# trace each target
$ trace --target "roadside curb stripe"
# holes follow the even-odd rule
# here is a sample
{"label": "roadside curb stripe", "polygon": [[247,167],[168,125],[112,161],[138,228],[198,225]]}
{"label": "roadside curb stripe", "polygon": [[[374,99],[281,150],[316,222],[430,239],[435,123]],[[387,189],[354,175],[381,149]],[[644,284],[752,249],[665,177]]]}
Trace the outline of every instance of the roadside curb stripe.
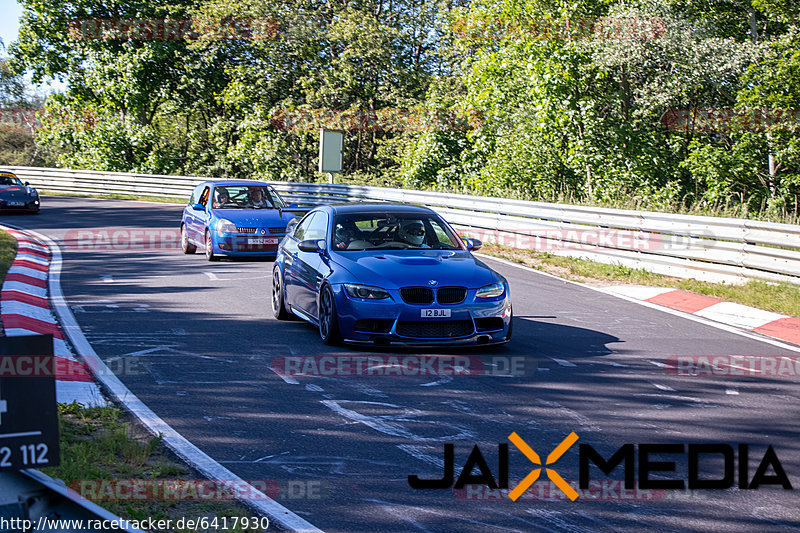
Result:
{"label": "roadside curb stripe", "polygon": [[106,403],[94,378],[86,365],[75,358],[65,341],[65,337],[52,313],[47,292],[49,267],[51,254],[46,244],[25,233],[0,225],[17,240],[17,253],[0,290],[0,311],[6,336],[53,334],[53,351],[55,358],[55,380],[57,401],[64,403],[78,402],[86,406],[102,405]]}
{"label": "roadside curb stripe", "polygon": [[26,293],[41,299],[47,299],[47,289],[43,287],[38,287],[22,282],[6,280],[2,286],[2,292],[11,291]]}
{"label": "roadside curb stripe", "polygon": [[800,318],[785,315],[685,291],[665,288],[641,288],[654,290],[652,292],[663,291],[653,296],[647,296],[647,290],[637,291],[638,286],[614,286],[603,289],[607,293],[622,295],[697,316],[798,345],[800,345]]}
{"label": "roadside curb stripe", "polygon": [[783,318],[787,318],[787,315],[762,310],[736,303],[724,301],[695,313],[696,315],[751,330]]}
{"label": "roadside curb stripe", "polygon": [[29,268],[34,270],[38,270],[43,272],[47,272],[48,268],[47,269],[47,264],[39,263],[25,259],[19,259],[14,261],[14,265],[16,266]]}
{"label": "roadside curb stripe", "polygon": [[39,251],[29,247],[24,247],[20,249],[20,252],[29,255],[37,257],[44,259],[50,259],[50,255],[47,253]]}
{"label": "roadside curb stripe", "polygon": [[49,307],[42,307],[12,300],[2,300],[2,307],[3,315],[21,315],[51,324],[55,324],[55,319],[51,312]]}
{"label": "roadside curb stripe", "polygon": [[39,243],[35,243],[28,241],[24,241],[22,242],[18,241],[18,250],[20,251],[24,250],[29,251],[33,251],[45,254],[48,254],[47,248]]}
{"label": "roadside curb stripe", "polygon": [[36,306],[46,309],[50,309],[48,301],[44,298],[28,293],[23,292],[16,290],[3,290],[0,294],[0,301],[14,301]]}
{"label": "roadside curb stripe", "polygon": [[29,277],[46,281],[47,277],[47,271],[45,270],[33,269],[26,266],[19,265],[16,261],[9,269],[7,275],[11,274],[15,274],[24,275]]}
{"label": "roadside curb stripe", "polygon": [[752,330],[766,335],[777,338],[800,345],[800,318],[794,317],[786,317],[767,323]]}
{"label": "roadside curb stripe", "polygon": [[19,260],[37,264],[47,268],[49,264],[49,260],[48,259],[37,256],[30,255],[23,251],[18,251],[16,260]]}
{"label": "roadside curb stripe", "polygon": [[9,272],[6,277],[6,281],[17,281],[26,284],[41,288],[46,288],[47,284],[45,280],[40,279],[25,275],[26,274],[13,273]]}
{"label": "roadside curb stripe", "polygon": [[4,327],[10,329],[24,329],[30,331],[35,334],[53,334],[54,338],[64,339],[63,335],[56,324],[48,322],[27,316],[16,314],[3,314],[2,318]]}
{"label": "roadside curb stripe", "polygon": [[694,294],[678,290],[668,291],[657,296],[645,299],[647,301],[679,310],[690,313],[694,313],[701,310],[723,301],[718,299]]}

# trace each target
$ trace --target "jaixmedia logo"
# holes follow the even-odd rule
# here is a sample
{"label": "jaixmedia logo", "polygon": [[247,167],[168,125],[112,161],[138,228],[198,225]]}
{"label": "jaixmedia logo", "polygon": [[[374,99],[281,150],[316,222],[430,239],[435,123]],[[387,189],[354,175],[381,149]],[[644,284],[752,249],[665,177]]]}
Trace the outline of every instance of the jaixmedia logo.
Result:
{"label": "jaixmedia logo", "polygon": [[[775,450],[770,444],[761,456],[747,444],[741,443],[735,446],[723,443],[670,443],[624,444],[606,458],[589,444],[581,443],[578,447],[578,488],[582,491],[589,489],[600,479],[622,469],[625,489],[650,490],[706,490],[729,489],[736,484],[739,489],[755,490],[764,485],[776,485],[791,491],[792,486]],[[437,479],[421,479],[416,475],[408,475],[408,483],[414,489],[462,489],[466,486],[484,486],[490,489],[508,490],[507,496],[515,502],[539,480],[544,469],[547,478],[573,502],[581,495],[553,466],[580,438],[573,431],[547,455],[545,461],[515,432],[509,435],[508,440],[534,467],[522,480],[509,490],[509,443],[497,444],[497,477],[493,472],[478,445],[474,445],[456,480],[454,443],[444,443],[444,469],[442,477]],[[757,465],[752,475],[751,465]],[[564,468],[563,461],[558,471]]]}

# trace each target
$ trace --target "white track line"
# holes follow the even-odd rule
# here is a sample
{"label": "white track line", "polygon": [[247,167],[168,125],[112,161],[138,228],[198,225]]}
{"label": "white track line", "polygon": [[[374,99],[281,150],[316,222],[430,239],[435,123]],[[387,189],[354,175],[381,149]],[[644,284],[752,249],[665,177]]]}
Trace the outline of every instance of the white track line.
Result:
{"label": "white track line", "polygon": [[[84,335],[65,300],[60,284],[62,257],[58,245],[47,236],[34,232],[29,232],[49,245],[52,254],[50,270],[49,285],[53,308],[60,320],[63,330],[96,377],[117,401],[121,403],[145,425],[153,434],[162,436],[164,442],[184,460],[212,480],[218,481],[230,486],[243,487],[255,494],[257,490],[199,449],[158,416],[123,384],[98,356]],[[270,520],[293,531],[308,532],[322,532],[320,530],[276,501],[268,500],[247,500],[245,503],[267,516]]]}
{"label": "white track line", "polygon": [[576,367],[577,365],[571,362],[567,361],[566,360],[552,357],[547,357],[557,363],[559,366],[566,367]]}

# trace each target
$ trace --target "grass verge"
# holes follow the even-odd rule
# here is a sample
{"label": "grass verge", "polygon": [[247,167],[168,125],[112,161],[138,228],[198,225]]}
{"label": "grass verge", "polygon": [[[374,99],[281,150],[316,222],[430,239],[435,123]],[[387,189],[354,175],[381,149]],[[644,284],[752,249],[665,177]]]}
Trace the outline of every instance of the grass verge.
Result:
{"label": "grass verge", "polygon": [[14,260],[17,250],[17,241],[12,235],[4,231],[0,231],[0,285],[2,285],[6,275]]}
{"label": "grass verge", "polygon": [[[172,481],[179,487],[181,482],[203,478],[174,459],[158,437],[153,437],[125,418],[119,408],[113,407],[84,407],[78,403],[59,404],[61,462],[59,466],[41,469],[46,475],[60,479],[80,493],[82,480],[85,487],[91,487],[92,493],[83,493],[85,497],[92,499],[92,495],[105,496],[95,503],[127,520],[170,519],[174,522],[184,517],[188,519],[228,517],[229,531],[262,531],[258,529],[231,528],[234,517],[244,518],[255,514],[234,501],[175,501],[175,499],[134,497],[115,500],[107,500],[117,486],[117,494],[134,494],[117,483],[123,480],[146,480],[157,483],[161,487]],[[203,528],[191,531],[218,531]],[[179,533],[184,530],[170,529]]]}
{"label": "grass verge", "polygon": [[617,264],[613,265],[601,263],[585,259],[553,255],[549,253],[521,250],[486,242],[481,249],[482,253],[506,259],[567,279],[593,285],[631,284],[664,287],[669,287],[788,315],[800,316],[800,287],[787,283],[774,283],[756,280],[751,280],[741,285],[714,283],[671,277]]}

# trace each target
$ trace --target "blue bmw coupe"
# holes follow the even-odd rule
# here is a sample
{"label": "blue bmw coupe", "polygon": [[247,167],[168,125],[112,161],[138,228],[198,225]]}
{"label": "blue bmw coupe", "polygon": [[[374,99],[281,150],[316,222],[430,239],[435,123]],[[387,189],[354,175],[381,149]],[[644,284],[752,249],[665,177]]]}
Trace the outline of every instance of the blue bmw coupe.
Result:
{"label": "blue bmw coupe", "polygon": [[296,208],[295,203],[287,206],[282,198],[269,184],[255,181],[210,181],[198,185],[194,190],[183,212],[181,224],[181,247],[185,254],[194,253],[198,247],[204,250],[208,261],[217,260],[220,255],[241,256],[276,255],[279,243],[285,237],[287,224],[296,217],[289,209]]}
{"label": "blue bmw coupe", "polygon": [[418,345],[495,344],[508,342],[512,332],[512,308],[507,280],[470,254],[481,246],[480,241],[462,238],[437,214],[428,208],[389,204],[349,204],[314,208],[293,228],[279,246],[272,277],[272,310],[277,320],[295,315],[317,326],[324,344],[348,343]]}

